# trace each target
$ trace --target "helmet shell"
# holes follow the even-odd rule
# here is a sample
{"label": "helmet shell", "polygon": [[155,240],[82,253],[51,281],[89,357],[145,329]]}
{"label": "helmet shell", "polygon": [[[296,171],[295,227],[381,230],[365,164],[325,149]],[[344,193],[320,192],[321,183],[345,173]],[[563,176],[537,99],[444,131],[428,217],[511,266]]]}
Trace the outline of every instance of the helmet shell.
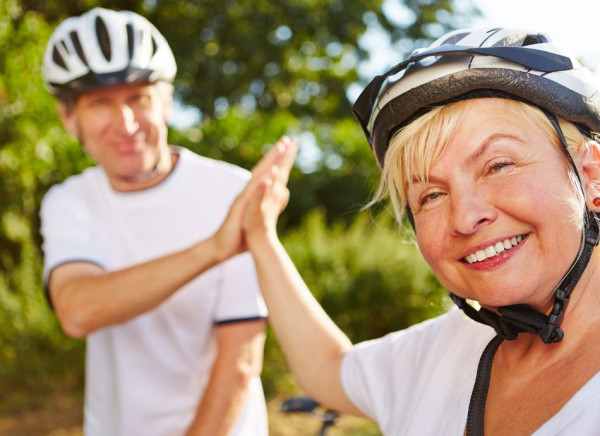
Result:
{"label": "helmet shell", "polygon": [[[405,62],[406,67],[375,84],[378,89],[370,89],[371,94],[375,91],[376,95],[365,113],[364,104],[365,96],[361,95],[355,104],[354,110],[368,138],[379,165],[382,167],[390,139],[397,130],[432,107],[460,99],[476,97],[500,95],[529,102],[567,120],[584,126],[591,131],[600,132],[600,88],[594,76],[574,58],[552,43],[547,36],[528,32],[522,29],[500,28],[486,28],[475,30],[457,30],[444,35],[425,50],[433,54],[423,56],[424,50],[415,50]],[[561,68],[535,69],[527,59],[533,57],[559,61],[565,63]],[[495,51],[502,54],[502,47],[516,47],[516,58],[494,55]],[[361,99],[363,108],[359,117],[357,108]],[[374,83],[376,79],[364,90],[363,95]],[[471,52],[483,48],[481,54]]]}
{"label": "helmet shell", "polygon": [[145,81],[154,82],[162,80],[172,82],[176,73],[176,63],[172,52],[165,38],[147,19],[133,12],[127,11],[115,11],[102,8],[95,8],[80,16],[67,18],[55,30],[51,36],[46,48],[43,60],[42,73],[45,85],[48,91],[58,96],[71,94],[88,89],[117,84],[122,84]]}

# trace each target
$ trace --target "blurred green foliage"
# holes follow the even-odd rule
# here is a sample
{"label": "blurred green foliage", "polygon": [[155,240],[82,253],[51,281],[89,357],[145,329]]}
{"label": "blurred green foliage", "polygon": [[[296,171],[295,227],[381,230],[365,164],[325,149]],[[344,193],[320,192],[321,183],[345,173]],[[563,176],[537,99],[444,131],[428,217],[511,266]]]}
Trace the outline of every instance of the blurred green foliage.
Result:
{"label": "blurred green foliage", "polygon": [[0,252],[0,386],[0,403],[5,407],[23,405],[31,406],[36,397],[29,393],[50,390],[54,377],[67,375],[73,367],[73,358],[80,367],[83,344],[66,338],[59,328],[55,318],[48,308],[43,295],[38,209],[40,201],[48,186],[61,180],[68,174],[79,171],[88,164],[81,147],[63,132],[54,109],[54,103],[44,90],[39,72],[39,65],[45,43],[50,33],[50,27],[38,14],[24,13],[16,0],[0,0]]}
{"label": "blurred green foliage", "polygon": [[[308,286],[334,321],[349,337],[353,343],[379,337],[396,330],[400,330],[425,319],[438,315],[448,309],[450,303],[445,291],[433,275],[418,251],[409,231],[400,232],[388,213],[376,218],[367,212],[360,213],[349,227],[338,223],[328,226],[322,211],[314,210],[307,217],[302,226],[286,233],[282,242]],[[271,395],[288,390],[295,386],[287,372],[287,368],[272,335],[268,339],[265,361],[270,363],[264,368],[263,377],[266,392]]]}
{"label": "blurred green foliage", "polygon": [[[178,99],[201,115],[196,125],[170,128],[170,141],[212,158],[223,159],[249,169],[278,137],[285,133],[301,139],[300,156],[290,179],[291,201],[280,221],[282,238],[305,279],[327,311],[354,341],[377,337],[443,311],[442,290],[423,264],[414,247],[404,244],[390,219],[372,221],[359,212],[377,182],[377,168],[359,126],[351,119],[349,89],[363,80],[356,71],[360,61],[369,61],[369,55],[357,42],[368,28],[378,28],[399,44],[397,58],[386,60],[389,65],[401,59],[412,47],[462,23],[474,11],[467,1],[387,0],[402,11],[403,21],[382,12],[383,0],[200,0],[0,0],[0,387],[0,412],[22,394],[22,405],[35,400],[33,393],[51,389],[54,378],[80,389],[82,376],[84,342],[66,338],[45,301],[42,276],[42,256],[38,214],[41,200],[48,188],[92,164],[76,140],[65,133],[56,114],[53,98],[44,90],[40,73],[43,50],[54,26],[64,18],[96,6],[135,10],[149,17],[169,40],[180,69],[175,83]],[[268,341],[264,383],[272,396],[292,384],[273,338]],[[452,8],[460,2],[460,13]]]}

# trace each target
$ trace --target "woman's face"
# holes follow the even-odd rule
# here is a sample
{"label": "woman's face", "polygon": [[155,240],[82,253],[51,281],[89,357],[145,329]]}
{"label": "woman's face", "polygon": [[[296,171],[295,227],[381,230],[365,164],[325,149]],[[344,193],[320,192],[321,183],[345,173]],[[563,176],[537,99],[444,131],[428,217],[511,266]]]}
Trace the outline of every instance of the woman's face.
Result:
{"label": "woman's face", "polygon": [[473,100],[466,104],[459,124],[442,154],[432,167],[427,182],[415,182],[408,192],[408,202],[414,216],[417,241],[423,255],[444,286],[459,296],[479,301],[483,306],[499,306],[523,303],[544,311],[555,288],[577,254],[581,232],[576,217],[583,214],[583,206],[579,202],[568,176],[566,160],[540,127],[514,116],[503,99],[487,98]]}

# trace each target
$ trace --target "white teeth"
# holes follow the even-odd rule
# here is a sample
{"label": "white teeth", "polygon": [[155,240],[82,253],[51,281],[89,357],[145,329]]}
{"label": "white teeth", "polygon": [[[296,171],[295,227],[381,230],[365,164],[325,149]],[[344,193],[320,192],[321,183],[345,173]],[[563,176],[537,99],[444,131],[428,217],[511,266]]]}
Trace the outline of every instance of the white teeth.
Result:
{"label": "white teeth", "polygon": [[510,238],[503,241],[487,247],[483,250],[479,250],[464,257],[464,260],[469,263],[473,263],[487,259],[491,258],[504,251],[510,249],[515,246],[523,240],[522,236]]}
{"label": "white teeth", "polygon": [[487,258],[488,257],[492,257],[496,255],[496,251],[494,247],[492,246],[485,248],[484,252]]}

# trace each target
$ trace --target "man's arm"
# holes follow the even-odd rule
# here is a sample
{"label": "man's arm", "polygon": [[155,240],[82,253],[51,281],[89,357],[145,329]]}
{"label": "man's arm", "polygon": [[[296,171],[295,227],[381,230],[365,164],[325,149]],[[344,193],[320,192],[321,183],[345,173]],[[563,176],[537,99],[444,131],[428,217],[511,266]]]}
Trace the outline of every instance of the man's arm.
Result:
{"label": "man's arm", "polygon": [[262,367],[265,336],[265,321],[260,319],[255,321],[234,323],[217,327],[218,354],[212,370],[209,382],[205,391],[194,420],[188,430],[187,436],[201,436],[205,435],[224,436],[228,435],[233,428],[239,416],[247,396],[247,391],[250,380],[260,374]]}
{"label": "man's arm", "polygon": [[58,317],[65,332],[73,337],[83,337],[103,327],[125,322],[158,306],[186,283],[213,266],[246,250],[245,242],[241,227],[242,216],[247,205],[265,179],[272,175],[273,168],[284,157],[289,139],[284,137],[261,160],[252,171],[252,177],[243,191],[236,199],[221,227],[212,237],[197,243],[184,250],[163,256],[154,260],[117,271],[105,271],[97,265],[86,262],[70,262],[57,267],[51,272],[48,282],[50,296]]}
{"label": "man's arm", "polygon": [[217,264],[219,257],[214,239],[210,238],[184,250],[141,264],[121,270],[109,272],[94,264],[83,262],[72,262],[58,266],[51,272],[48,283],[51,300],[64,331],[69,335],[75,337],[84,337],[100,328],[124,322],[158,306],[186,283],[204,271]]}

